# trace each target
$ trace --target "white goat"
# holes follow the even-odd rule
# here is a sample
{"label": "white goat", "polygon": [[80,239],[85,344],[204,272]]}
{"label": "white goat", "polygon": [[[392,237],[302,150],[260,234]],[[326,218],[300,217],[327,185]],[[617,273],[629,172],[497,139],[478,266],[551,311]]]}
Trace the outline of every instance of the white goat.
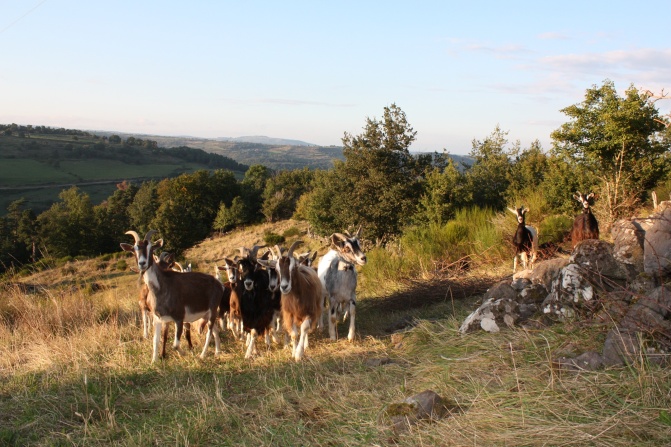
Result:
{"label": "white goat", "polygon": [[322,284],[324,292],[323,304],[325,309],[327,299],[329,304],[329,334],[332,341],[336,339],[336,328],[338,312],[344,308],[348,308],[344,314],[343,321],[349,314],[350,322],[348,340],[353,341],[355,334],[355,321],[357,274],[355,265],[366,265],[367,259],[360,246],[359,239],[361,232],[361,226],[354,235],[338,233],[332,235],[331,240],[334,247],[321,258],[317,269],[319,278]]}

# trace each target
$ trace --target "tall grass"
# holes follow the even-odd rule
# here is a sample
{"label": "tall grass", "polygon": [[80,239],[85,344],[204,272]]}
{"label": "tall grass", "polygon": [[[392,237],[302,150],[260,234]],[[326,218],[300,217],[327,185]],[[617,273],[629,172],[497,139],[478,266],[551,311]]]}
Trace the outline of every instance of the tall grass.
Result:
{"label": "tall grass", "polygon": [[509,249],[504,237],[504,230],[493,221],[497,215],[492,209],[468,208],[457,212],[455,218],[442,225],[417,226],[406,229],[399,240],[383,249],[379,248],[372,250],[368,253],[369,262],[363,269],[367,285],[374,288],[383,287],[395,278],[430,278],[453,267],[458,271],[466,266],[473,268],[491,262],[498,262],[504,258]]}
{"label": "tall grass", "polygon": [[[596,372],[567,373],[557,370],[553,358],[600,349],[606,334],[599,326],[557,325],[545,330],[508,329],[498,333],[459,334],[459,323],[472,310],[476,296],[409,310],[364,304],[368,300],[385,303],[385,290],[370,289],[357,308],[357,338],[352,344],[342,339],[334,343],[318,332],[312,335],[306,360],[297,364],[282,347],[261,348],[259,357],[245,361],[243,344],[222,333],[222,355],[198,358],[203,339],[194,333],[195,352],[182,355],[169,351],[167,359],[151,365],[151,343],[140,336],[137,276],[110,269],[116,260],[111,257],[107,271],[96,269],[102,260],[76,261],[76,271],[64,281],[63,266],[40,271],[27,278],[12,278],[0,288],[0,446],[206,445],[239,446],[312,446],[433,445],[540,446],[555,445],[652,446],[667,445],[671,435],[671,369],[642,364]],[[406,432],[394,433],[385,411],[390,405],[429,388],[458,406],[460,411],[447,418],[415,425]],[[436,233],[469,252],[469,237],[460,233],[464,228],[426,233],[414,243],[419,244]],[[400,240],[393,257],[379,249],[369,251],[369,265],[387,258],[387,270],[400,272]],[[385,336],[387,326],[400,319],[414,323],[392,337]],[[28,293],[12,284],[22,281],[43,286],[37,293]],[[209,244],[234,247],[251,243],[221,238]],[[205,245],[189,255],[206,263],[203,253],[214,248]],[[477,227],[478,217],[465,211],[455,223],[467,219]],[[90,292],[76,285],[95,283],[103,286]],[[487,248],[486,230],[477,242]],[[489,218],[479,220],[484,227]]]}

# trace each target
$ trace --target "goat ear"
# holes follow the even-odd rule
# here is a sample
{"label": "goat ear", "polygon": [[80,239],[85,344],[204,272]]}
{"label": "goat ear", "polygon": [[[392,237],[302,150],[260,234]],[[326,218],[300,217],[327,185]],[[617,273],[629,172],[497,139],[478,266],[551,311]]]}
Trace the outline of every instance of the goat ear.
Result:
{"label": "goat ear", "polygon": [[579,194],[574,194],[573,197],[575,200],[580,201],[581,201]]}
{"label": "goat ear", "polygon": [[512,213],[516,215],[517,217],[517,211],[509,207],[507,209]]}
{"label": "goat ear", "polygon": [[164,247],[163,246],[163,239],[160,239],[158,240],[152,244],[154,248],[155,249]]}
{"label": "goat ear", "polygon": [[121,247],[123,251],[132,252],[134,251],[134,247],[132,245],[125,243],[120,243],[120,247]]}
{"label": "goat ear", "polygon": [[257,259],[257,263],[265,267],[270,269],[274,269],[276,265],[276,261],[272,260],[262,259]]}
{"label": "goat ear", "polygon": [[530,211],[529,209],[525,208],[523,208],[522,213],[523,215]]}
{"label": "goat ear", "polygon": [[589,193],[585,199],[588,200],[589,200],[589,199],[594,197],[594,193],[590,193],[590,195]]}
{"label": "goat ear", "polygon": [[311,259],[311,261],[314,261],[315,260],[317,255],[317,251],[315,251],[312,256]]}
{"label": "goat ear", "polygon": [[346,238],[343,234],[339,233],[333,233],[331,237],[331,241],[338,249],[342,249],[344,247]]}

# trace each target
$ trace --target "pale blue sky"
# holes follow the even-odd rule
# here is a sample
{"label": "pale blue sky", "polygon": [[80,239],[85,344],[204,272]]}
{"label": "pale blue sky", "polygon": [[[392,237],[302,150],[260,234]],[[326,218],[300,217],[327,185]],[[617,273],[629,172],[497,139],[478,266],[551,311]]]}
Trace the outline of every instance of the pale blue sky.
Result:
{"label": "pale blue sky", "polygon": [[[546,150],[550,149],[550,133],[566,120],[560,109],[583,100],[585,90],[610,78],[621,93],[631,84],[656,90],[671,87],[671,0],[631,2],[615,1],[509,2],[397,1],[146,1],[0,0],[0,122],[166,135],[186,135],[205,137],[261,135],[299,140],[322,145],[340,145],[344,132],[360,134],[367,118],[381,118],[384,107],[396,102],[418,134],[411,150],[446,150],[457,155],[470,152],[472,139],[483,140],[498,125],[526,147],[537,138]],[[668,112],[669,102],[659,108]]]}

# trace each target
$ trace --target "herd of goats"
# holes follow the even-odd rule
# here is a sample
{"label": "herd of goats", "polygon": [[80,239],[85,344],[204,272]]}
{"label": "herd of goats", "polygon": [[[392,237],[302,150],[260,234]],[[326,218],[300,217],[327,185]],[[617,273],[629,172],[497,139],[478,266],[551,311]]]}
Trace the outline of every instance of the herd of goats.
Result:
{"label": "herd of goats", "polygon": [[[230,330],[235,338],[246,340],[246,359],[256,354],[255,341],[260,336],[264,336],[266,344],[270,345],[271,339],[291,346],[293,359],[301,361],[308,344],[308,334],[318,327],[324,327],[322,315],[328,308],[329,337],[336,340],[336,324],[340,315],[350,320],[348,340],[353,341],[355,334],[357,272],[355,266],[367,263],[359,240],[361,227],[355,234],[335,233],[331,236],[332,247],[320,260],[316,269],[312,266],[316,253],[293,254],[301,241],[296,241],[287,250],[276,246],[259,256],[260,246],[239,249],[240,253],[232,259],[226,258],[224,267],[215,266],[215,276],[182,268],[175,269],[174,259],[169,253],[154,254],[163,247],[163,240],[151,241],[155,230],[150,230],[143,239],[134,231],[125,232],[135,238],[135,244],[120,243],[121,249],[134,253],[139,273],[140,295],[139,304],[143,315],[144,337],[148,338],[149,319],[153,316],[154,331],[152,363],[159,359],[159,347],[162,335],[163,343],[161,357],[165,357],[165,347],[167,339],[167,323],[174,322],[176,327],[173,348],[179,352],[182,331],[192,349],[190,333],[192,323],[202,332],[207,328],[201,359],[205,357],[210,341],[214,338],[216,355],[221,352],[219,328]],[[526,208],[510,209],[517,216],[518,225],[512,240],[516,250],[513,262],[513,274],[516,270],[519,257],[524,269],[532,268],[538,248],[538,232],[525,223]],[[583,239],[599,239],[598,223],[591,212],[589,200],[593,198],[593,194],[584,195],[579,192],[573,197],[583,205],[583,212],[575,218],[571,234],[573,246]],[[228,281],[222,281],[219,270],[226,271]]]}
{"label": "herd of goats", "polygon": [[[202,331],[207,328],[201,359],[205,357],[210,341],[214,338],[216,355],[220,353],[219,325],[232,331],[235,338],[246,338],[246,359],[256,354],[255,342],[257,337],[263,335],[269,345],[271,336],[276,339],[281,336],[287,346],[289,336],[293,357],[297,362],[301,360],[308,345],[308,334],[318,326],[323,327],[322,312],[328,302],[329,314],[328,322],[330,338],[336,340],[336,321],[341,313],[350,318],[349,341],[354,340],[357,273],[354,265],[363,265],[367,262],[359,241],[361,228],[355,233],[334,233],[331,238],[333,248],[321,258],[316,270],[311,264],[315,257],[307,253],[295,255],[294,250],[302,241],[296,241],[286,250],[276,246],[259,256],[260,245],[249,249],[243,247],[234,259],[226,258],[224,267],[216,267],[215,276],[199,272],[173,270],[174,259],[168,254],[154,255],[163,245],[162,239],[151,241],[155,230],[150,230],[143,239],[134,231],[125,232],[135,238],[135,244],[120,243],[121,248],[135,255],[140,276],[140,306],[143,315],[144,335],[148,337],[149,316],[153,316],[154,330],[152,363],[159,359],[159,347],[162,331],[163,343],[161,357],[165,357],[167,330],[165,323],[174,322],[176,327],[173,348],[178,351],[183,330],[191,349],[190,325],[194,324]],[[229,281],[222,281],[218,270],[225,270]]]}

